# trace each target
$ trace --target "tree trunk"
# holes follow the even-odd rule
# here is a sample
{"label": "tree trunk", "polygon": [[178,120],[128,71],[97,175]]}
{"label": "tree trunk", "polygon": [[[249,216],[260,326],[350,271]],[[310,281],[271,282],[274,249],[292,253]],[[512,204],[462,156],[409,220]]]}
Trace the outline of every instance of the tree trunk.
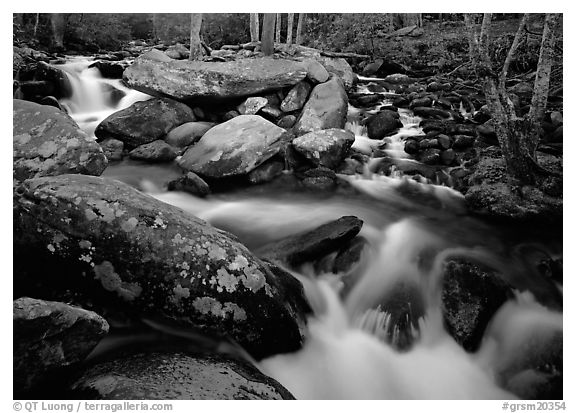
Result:
{"label": "tree trunk", "polygon": [[38,29],[40,13],[36,13],[34,28],[33,34],[33,38],[36,39],[37,35],[37,29]]}
{"label": "tree trunk", "polygon": [[200,31],[202,23],[203,13],[191,13],[190,40],[190,53],[189,60],[201,60],[203,53],[203,48],[201,42],[200,35]]}
{"label": "tree trunk", "polygon": [[303,36],[302,32],[303,33],[305,26],[305,18],[306,14],[304,13],[299,13],[298,20],[296,38],[296,44],[300,45],[301,43],[302,45]]}
{"label": "tree trunk", "polygon": [[558,23],[559,14],[546,14],[545,21],[541,43],[540,52],[533,92],[530,111],[528,117],[533,126],[531,135],[533,135],[530,144],[534,154],[536,149],[541,130],[546,108],[549,91],[550,78],[553,59],[553,54],[556,38],[556,31]]}
{"label": "tree trunk", "polygon": [[287,39],[286,41],[288,45],[291,45],[292,43],[293,26],[294,18],[294,13],[288,13],[288,20],[287,35]]}
{"label": "tree trunk", "polygon": [[64,50],[64,35],[66,26],[66,22],[65,15],[61,13],[52,13],[50,16],[51,20],[52,32],[53,36],[52,38],[53,42],[53,46],[57,49]]}
{"label": "tree trunk", "polygon": [[262,49],[265,56],[271,56],[274,51],[274,32],[276,15],[273,13],[265,13],[264,15],[262,33]]}
{"label": "tree trunk", "polygon": [[277,13],[276,16],[276,27],[275,42],[277,43],[281,43],[281,13]]}
{"label": "tree trunk", "polygon": [[250,28],[251,42],[256,42],[260,40],[259,35],[259,22],[258,13],[250,13]]}

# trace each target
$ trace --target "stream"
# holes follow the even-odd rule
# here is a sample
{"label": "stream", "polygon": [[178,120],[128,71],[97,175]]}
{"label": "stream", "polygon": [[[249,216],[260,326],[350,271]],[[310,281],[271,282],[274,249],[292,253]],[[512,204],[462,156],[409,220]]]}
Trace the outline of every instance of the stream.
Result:
{"label": "stream", "polygon": [[[310,229],[345,215],[353,215],[365,221],[360,235],[368,241],[360,261],[345,274],[326,272],[330,265],[305,265],[290,270],[303,284],[315,314],[308,320],[307,338],[301,351],[290,354],[280,354],[258,362],[259,370],[279,381],[298,399],[512,399],[547,378],[529,363],[562,333],[561,287],[541,275],[536,264],[540,258],[562,258],[562,235],[555,232],[544,234],[510,225],[489,223],[467,214],[462,195],[453,189],[424,179],[419,182],[394,171],[387,176],[374,172],[373,165],[380,160],[372,155],[374,148],[391,157],[415,162],[403,149],[403,138],[423,133],[418,125],[421,119],[405,109],[398,110],[403,126],[395,135],[379,140],[369,139],[360,121],[361,115],[375,113],[388,102],[384,99],[372,108],[349,107],[347,128],[357,136],[353,148],[371,157],[362,174],[338,176],[350,184],[351,190],[322,193],[295,190],[272,183],[215,194],[203,199],[186,193],[166,191],[164,184],[182,174],[174,164],[148,164],[127,160],[110,164],[102,175],[130,184],[160,200],[178,207],[236,235],[249,249],[255,250],[270,242]],[[492,319],[476,352],[467,352],[446,332],[442,317],[442,278],[445,262],[455,256],[496,268],[515,289],[515,297],[503,305]],[[103,79],[87,58],[76,58],[59,67],[68,73],[74,88],[74,96],[61,102],[83,130],[91,136],[98,123],[109,115],[149,96],[126,87],[118,80]],[[408,285],[415,293],[408,306],[421,308],[421,316],[412,323],[413,346],[399,351],[393,340],[400,334],[381,304],[401,285]],[[363,78],[356,88],[358,93],[369,93],[366,85],[379,79]],[[505,376],[507,391],[501,387]]]}

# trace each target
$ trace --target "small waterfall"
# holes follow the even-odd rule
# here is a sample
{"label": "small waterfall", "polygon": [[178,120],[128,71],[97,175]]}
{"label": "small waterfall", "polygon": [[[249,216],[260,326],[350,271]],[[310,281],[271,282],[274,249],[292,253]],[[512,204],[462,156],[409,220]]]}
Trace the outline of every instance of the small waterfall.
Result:
{"label": "small waterfall", "polygon": [[70,98],[61,100],[61,104],[65,107],[70,115],[89,136],[94,136],[94,130],[100,122],[114,112],[124,109],[136,102],[151,99],[148,95],[126,87],[120,79],[104,79],[98,69],[88,67],[94,62],[84,57],[79,57],[59,66],[69,77],[74,92]]}

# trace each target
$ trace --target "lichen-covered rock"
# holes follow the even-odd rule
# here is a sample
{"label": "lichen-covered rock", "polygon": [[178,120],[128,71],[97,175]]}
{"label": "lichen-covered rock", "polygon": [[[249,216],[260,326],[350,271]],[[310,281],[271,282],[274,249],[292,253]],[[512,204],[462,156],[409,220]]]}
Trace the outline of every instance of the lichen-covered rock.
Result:
{"label": "lichen-covered rock", "polygon": [[85,399],[120,400],[277,400],[294,398],[281,384],[261,373],[253,366],[245,362],[222,356],[195,354],[187,354],[179,352],[152,352],[128,355],[94,365],[86,370],[72,385],[71,397]]}
{"label": "lichen-covered rock", "polygon": [[355,139],[354,133],[340,129],[327,129],[325,130],[315,131],[301,136],[293,140],[292,144],[296,151],[303,155],[316,166],[324,166],[332,169],[338,166],[347,155]]}
{"label": "lichen-covered rock", "polygon": [[23,289],[33,283],[45,283],[45,288],[77,290],[105,303],[129,307],[143,315],[169,318],[202,330],[231,337],[256,357],[295,350],[301,345],[304,313],[308,308],[299,283],[289,278],[278,279],[270,272],[269,267],[254,256],[230,235],[179,209],[159,201],[117,181],[80,175],[64,175],[55,177],[27,180],[16,190],[14,202],[14,258],[17,275],[14,286]]}
{"label": "lichen-covered rock", "polygon": [[249,96],[294,85],[303,79],[307,74],[306,67],[302,63],[290,60],[266,58],[252,59],[242,59],[226,62],[177,61],[161,62],[152,60],[143,55],[136,59],[134,63],[124,71],[124,80],[134,89],[156,96],[168,96],[178,100],[193,100],[228,99]]}
{"label": "lichen-covered rock", "polygon": [[257,253],[260,257],[274,262],[285,263],[289,265],[297,265],[307,261],[311,261],[320,258],[329,253],[338,250],[357,235],[362,227],[363,221],[353,216],[344,216],[336,220],[328,222],[314,229],[285,238],[273,243],[271,243],[260,249]]}
{"label": "lichen-covered rock", "polygon": [[319,56],[314,58],[327,70],[327,72],[341,79],[346,90],[350,92],[357,82],[357,77],[354,73],[351,67],[345,59],[341,58],[334,58],[323,56]]}
{"label": "lichen-covered rock", "polygon": [[264,97],[248,97],[238,108],[238,112],[243,115],[254,115],[257,113],[268,104],[268,99]]}
{"label": "lichen-covered rock", "polygon": [[339,78],[335,77],[327,82],[318,85],[314,87],[307,102],[304,106],[300,116],[294,126],[294,131],[299,135],[318,130],[334,128],[343,129],[346,123],[348,106],[348,98],[342,82]]}
{"label": "lichen-covered rock", "polygon": [[186,147],[196,142],[210,129],[216,125],[213,123],[200,121],[202,122],[191,122],[185,123],[171,130],[164,139],[169,144],[176,147]]}
{"label": "lichen-covered rock", "polygon": [[107,166],[107,160],[100,146],[92,139],[88,137],[68,115],[54,107],[21,100],[13,99],[13,164],[14,178],[18,181],[34,177],[74,173],[93,175],[100,175]]}
{"label": "lichen-covered rock", "polygon": [[292,112],[301,109],[304,105],[309,94],[311,89],[311,85],[307,82],[303,81],[294,86],[288,93],[280,105],[280,109],[284,112]]}
{"label": "lichen-covered rock", "polygon": [[141,160],[149,162],[168,162],[173,160],[177,157],[177,153],[175,151],[169,144],[162,140],[154,140],[156,141],[141,145],[129,152],[129,158],[136,160]]}
{"label": "lichen-covered rock", "polygon": [[442,308],[446,327],[451,336],[468,351],[474,351],[478,348],[488,323],[501,305],[513,296],[511,286],[500,277],[496,271],[462,260],[451,260],[446,265],[443,281],[442,298]]}
{"label": "lichen-covered rock", "polygon": [[23,297],[13,301],[13,339],[14,343],[13,356],[14,386],[15,395],[29,390],[46,379],[50,379],[50,375],[63,368],[76,364],[84,359],[108,331],[108,323],[96,313],[58,302],[39,300],[27,297]]}
{"label": "lichen-covered rock", "polygon": [[114,138],[122,141],[131,148],[163,138],[168,132],[181,124],[194,121],[195,117],[191,108],[180,102],[165,98],[157,98],[144,101],[137,102],[125,109],[116,112],[106,118],[96,127],[95,134],[99,139]]}
{"label": "lichen-covered rock", "polygon": [[285,130],[257,115],[240,115],[207,131],[198,142],[187,150],[179,161],[179,165],[187,171],[192,171],[204,177],[217,178],[246,174],[279,152]]}

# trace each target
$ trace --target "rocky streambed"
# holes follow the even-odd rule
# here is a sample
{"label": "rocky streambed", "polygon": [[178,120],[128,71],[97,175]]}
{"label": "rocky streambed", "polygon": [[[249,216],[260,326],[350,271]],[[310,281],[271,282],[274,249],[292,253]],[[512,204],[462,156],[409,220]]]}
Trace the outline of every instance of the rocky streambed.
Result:
{"label": "rocky streambed", "polygon": [[[518,238],[510,235],[517,222],[556,222],[562,211],[557,192],[561,181],[552,182],[538,205],[527,205],[505,196],[495,200],[482,195],[482,185],[498,184],[504,170],[483,98],[473,83],[440,76],[418,76],[414,73],[364,73],[383,77],[357,77],[346,60],[328,57],[313,48],[278,46],[274,57],[260,57],[256,44],[221,49],[207,62],[187,62],[177,49],[146,51],[112,75],[149,96],[103,118],[94,129],[81,130],[64,110],[75,91],[53,93],[58,107],[14,99],[14,251],[15,395],[26,397],[49,393],[54,397],[137,398],[293,398],[282,385],[257,370],[279,377],[259,360],[296,351],[315,339],[306,325],[324,312],[304,275],[330,274],[338,281],[342,301],[354,301],[371,273],[392,271],[390,265],[373,260],[386,229],[395,222],[415,218],[427,243],[421,244],[412,230],[400,249],[412,252],[399,260],[409,272],[424,274],[445,248],[486,248],[483,259],[467,250],[458,261],[447,255],[442,271],[441,300],[433,306],[422,280],[407,278],[378,289],[374,300],[366,299],[361,325],[398,353],[420,347],[419,322],[439,304],[445,332],[469,354],[478,353],[489,323],[517,291],[530,291],[535,300],[561,316],[561,242],[552,230],[547,247],[531,233]],[[521,397],[556,396],[562,378],[561,325],[554,324],[522,363],[499,360],[496,385]],[[561,171],[557,140],[562,116],[553,111],[540,158]],[[48,104],[44,91],[20,84],[20,97]],[[37,65],[58,75],[50,87],[65,89],[70,76],[57,66]],[[469,212],[493,218],[517,220],[498,229],[471,216]],[[518,386],[518,378],[528,370],[536,372],[533,380]],[[414,126],[403,125],[406,116],[417,117]],[[386,325],[365,321],[382,319],[378,314],[388,316]],[[128,177],[122,177],[122,169],[134,166]],[[442,240],[432,242],[429,231]],[[49,382],[54,374],[62,380]]]}

